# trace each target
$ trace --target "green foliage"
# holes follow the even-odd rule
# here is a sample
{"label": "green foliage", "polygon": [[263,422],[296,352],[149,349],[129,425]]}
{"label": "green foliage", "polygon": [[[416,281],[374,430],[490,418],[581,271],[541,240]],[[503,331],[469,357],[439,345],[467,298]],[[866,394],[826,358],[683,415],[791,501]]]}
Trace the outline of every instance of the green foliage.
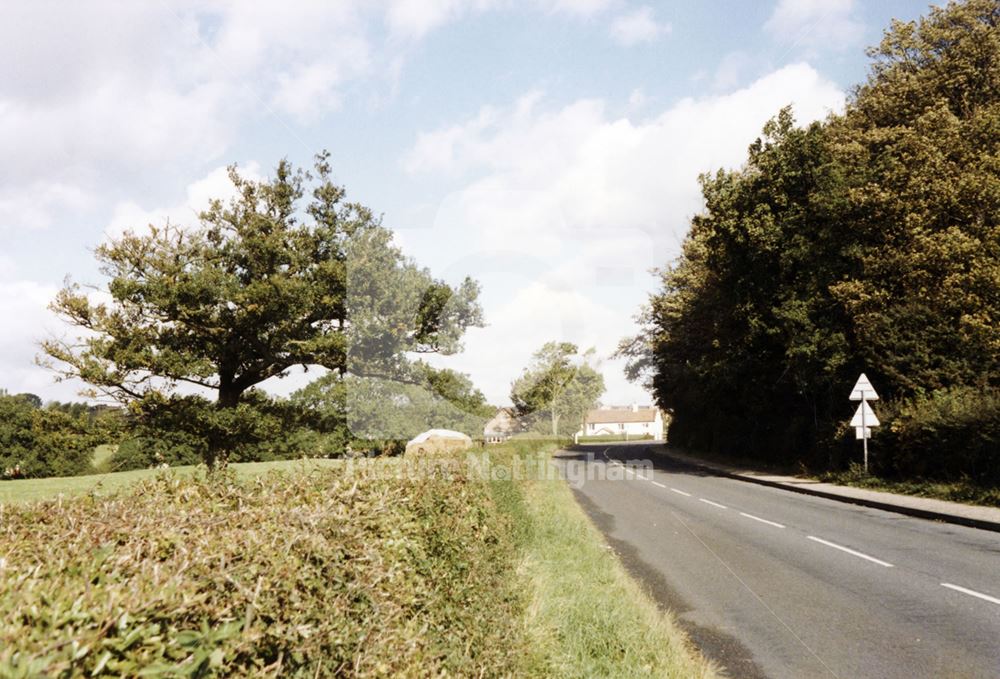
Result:
{"label": "green foliage", "polygon": [[899,403],[883,438],[888,451],[878,457],[876,469],[880,474],[892,478],[911,476],[952,480],[966,480],[981,485],[1000,486],[1000,391],[965,387],[956,387],[919,395]]}
{"label": "green foliage", "polygon": [[120,434],[120,419],[118,413],[82,404],[66,404],[54,403],[41,407],[35,399],[18,396],[0,396],[0,478],[70,476],[91,472],[92,452],[96,445],[115,441]]}
{"label": "green foliage", "polygon": [[318,379],[292,396],[291,401],[303,409],[316,431],[329,437],[339,437],[356,449],[366,449],[393,441],[405,441],[430,428],[443,428],[461,431],[473,437],[482,437],[484,424],[496,411],[486,403],[485,398],[466,375],[447,369],[436,369],[418,361],[409,367],[410,381],[399,381],[330,373]]}
{"label": "green foliage", "polygon": [[148,468],[165,464],[171,466],[196,464],[207,457],[212,446],[226,442],[229,462],[245,462],[320,456],[343,452],[343,446],[331,451],[316,443],[309,415],[291,401],[272,397],[258,390],[249,390],[236,407],[221,409],[202,397],[152,394],[131,404],[132,415],[129,436],[107,462],[110,471],[122,471]]}
{"label": "green foliage", "polygon": [[34,504],[6,510],[0,544],[0,676],[130,676],[156,674],[175,676],[506,676],[516,673],[526,655],[519,620],[525,602],[514,578],[516,553],[510,518],[493,501],[491,484],[463,476],[464,465],[455,465],[453,478],[395,479],[381,463],[265,476],[239,483],[234,477],[211,483],[165,475],[116,497]]}
{"label": "green foliage", "polygon": [[[461,459],[442,457],[420,479],[397,473],[399,460],[371,460],[305,465],[293,471],[238,479],[235,465],[215,474],[212,483],[164,472],[120,493],[6,507],[0,543],[0,677],[169,676],[403,676],[464,677],[623,676],[711,677],[707,664],[690,651],[682,633],[630,579],[560,480],[484,479]],[[507,466],[519,457],[522,469],[548,468],[536,442],[522,442],[490,450],[493,466]]]}
{"label": "green foliage", "polygon": [[229,169],[239,196],[226,204],[215,200],[192,229],[168,224],[141,234],[130,232],[98,247],[95,254],[108,281],[106,302],[94,302],[79,285],[68,285],[57,297],[52,308],[70,323],[86,331],[83,338],[68,342],[51,340],[42,344],[52,364],[64,377],[79,377],[101,392],[128,403],[141,402],[144,412],[159,402],[175,413],[187,407],[182,399],[170,397],[179,383],[215,392],[217,417],[208,424],[206,461],[235,453],[244,432],[258,426],[239,411],[249,390],[270,378],[285,376],[293,366],[321,365],[333,371],[395,376],[407,370],[406,352],[450,354],[460,349],[460,339],[467,326],[481,324],[477,285],[468,279],[453,289],[402,255],[389,232],[366,206],[345,201],[345,190],[333,183],[327,154],[320,154],[312,174],[280,162],[272,179],[254,182]]}
{"label": "green foliage", "polygon": [[548,342],[534,354],[532,363],[511,386],[511,398],[518,415],[524,421],[533,422],[539,432],[547,432],[554,436],[572,434],[580,428],[587,410],[595,405],[605,389],[603,376],[588,363],[593,351],[579,355],[577,346],[571,343]]}
{"label": "green foliage", "polygon": [[[987,390],[1000,387],[1000,101],[1000,13],[994,0],[970,0],[934,9],[920,23],[895,23],[876,50],[868,83],[857,89],[844,115],[798,129],[787,108],[765,127],[742,170],[701,177],[706,210],[694,218],[679,261],[662,273],[663,288],[646,309],[644,335],[622,343],[632,377],[646,376],[661,405],[672,412],[671,440],[682,445],[760,459],[830,468],[843,467],[852,447],[842,423],[851,416],[846,397],[859,372],[866,371],[884,397],[876,458],[896,473],[955,473],[926,459],[948,457],[978,470],[990,459],[984,452],[964,453],[966,445],[983,452],[989,444],[917,425],[918,416],[906,414],[920,394],[956,389]],[[968,407],[961,411],[990,431],[992,411]]]}

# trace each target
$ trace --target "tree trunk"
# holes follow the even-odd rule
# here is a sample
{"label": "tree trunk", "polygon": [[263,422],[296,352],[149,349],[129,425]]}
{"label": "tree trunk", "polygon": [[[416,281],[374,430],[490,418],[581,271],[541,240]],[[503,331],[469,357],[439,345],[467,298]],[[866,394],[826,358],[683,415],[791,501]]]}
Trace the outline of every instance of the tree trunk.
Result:
{"label": "tree trunk", "polygon": [[[232,446],[229,429],[230,422],[224,417],[219,421],[211,424],[205,456],[205,464],[213,471],[226,467]],[[220,384],[216,405],[216,411],[232,411],[238,406],[243,392],[234,386],[231,379],[223,379]]]}

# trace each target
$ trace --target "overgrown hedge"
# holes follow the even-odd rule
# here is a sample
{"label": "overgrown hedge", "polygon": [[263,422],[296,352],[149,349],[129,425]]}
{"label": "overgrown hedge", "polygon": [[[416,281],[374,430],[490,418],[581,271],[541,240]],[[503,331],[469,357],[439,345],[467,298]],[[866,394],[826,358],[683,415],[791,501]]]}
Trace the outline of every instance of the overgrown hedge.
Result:
{"label": "overgrown hedge", "polygon": [[495,676],[516,674],[524,649],[518,621],[524,604],[511,579],[515,549],[509,512],[498,508],[494,483],[468,479],[459,467],[452,479],[385,479],[385,460],[372,465],[269,475],[249,482],[186,480],[167,474],[110,499],[89,498],[4,508],[0,543],[0,677],[142,676]]}
{"label": "overgrown hedge", "polygon": [[952,481],[969,480],[981,485],[1000,486],[1000,391],[957,387],[931,392],[892,406],[885,418],[889,425],[878,430],[879,455],[873,456],[876,471],[884,476],[900,478],[913,477]]}

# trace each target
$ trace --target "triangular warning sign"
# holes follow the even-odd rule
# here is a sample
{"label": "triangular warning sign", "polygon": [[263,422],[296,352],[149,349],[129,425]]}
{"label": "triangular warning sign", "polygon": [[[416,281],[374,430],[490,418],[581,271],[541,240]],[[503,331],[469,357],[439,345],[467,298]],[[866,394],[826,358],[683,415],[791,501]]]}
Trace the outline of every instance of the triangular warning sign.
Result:
{"label": "triangular warning sign", "polygon": [[852,390],[850,396],[850,400],[854,401],[869,400],[877,400],[880,398],[871,383],[864,373],[862,373]]}
{"label": "triangular warning sign", "polygon": [[863,401],[858,408],[851,421],[849,426],[856,427],[876,427],[880,425],[879,421],[871,407],[868,405],[867,401]]}

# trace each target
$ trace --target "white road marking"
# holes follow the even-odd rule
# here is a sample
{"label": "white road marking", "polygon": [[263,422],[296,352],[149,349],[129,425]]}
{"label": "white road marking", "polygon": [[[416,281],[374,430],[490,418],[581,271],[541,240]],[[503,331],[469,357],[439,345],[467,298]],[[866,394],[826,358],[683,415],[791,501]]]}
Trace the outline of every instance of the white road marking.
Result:
{"label": "white road marking", "polygon": [[1000,599],[972,590],[956,585],[948,583],[941,583],[942,586],[980,599],[996,604],[1000,605]]}
{"label": "white road marking", "polygon": [[666,490],[667,486],[654,480],[651,480],[652,483],[657,486]]}
{"label": "white road marking", "polygon": [[691,494],[682,490],[675,488],[670,488],[671,491],[686,497],[691,497]]}
{"label": "white road marking", "polygon": [[782,524],[772,521],[755,516],[744,512],[740,512],[740,515],[753,520],[776,527],[781,528],[785,528],[786,526]]}
{"label": "white road marking", "polygon": [[699,501],[723,509],[728,509],[725,505],[703,498],[699,498]]}
{"label": "white road marking", "polygon": [[885,567],[894,567],[893,564],[886,562],[876,558],[832,542],[810,535],[807,538],[814,541],[864,559]]}

